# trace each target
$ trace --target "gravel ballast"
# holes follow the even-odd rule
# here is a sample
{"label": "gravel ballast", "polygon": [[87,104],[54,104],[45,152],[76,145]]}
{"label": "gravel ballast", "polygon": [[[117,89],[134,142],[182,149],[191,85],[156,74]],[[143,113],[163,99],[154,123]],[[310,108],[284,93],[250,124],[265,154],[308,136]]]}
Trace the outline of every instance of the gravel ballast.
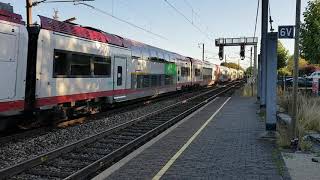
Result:
{"label": "gravel ballast", "polygon": [[0,170],[19,163],[49,152],[54,150],[58,148],[72,143],[85,138],[96,134],[105,130],[116,126],[120,124],[142,116],[149,113],[160,109],[186,98],[179,96],[180,97],[173,98],[154,103],[131,110],[110,116],[105,118],[92,121],[82,124],[70,127],[63,129],[54,129],[39,135],[40,136],[32,136],[16,140],[15,142],[11,141],[5,143],[1,145],[0,150]]}

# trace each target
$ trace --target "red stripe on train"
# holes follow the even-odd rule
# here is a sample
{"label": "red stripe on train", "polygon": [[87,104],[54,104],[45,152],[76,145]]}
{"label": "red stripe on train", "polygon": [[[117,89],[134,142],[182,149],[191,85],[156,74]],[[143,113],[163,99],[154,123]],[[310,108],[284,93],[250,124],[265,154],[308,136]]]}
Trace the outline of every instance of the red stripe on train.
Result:
{"label": "red stripe on train", "polygon": [[79,94],[67,95],[61,96],[57,96],[42,98],[37,99],[37,104],[36,106],[38,107],[50,105],[58,104],[62,103],[71,102],[82,100],[91,99],[99,97],[104,97],[108,96],[119,95],[128,94],[136,92],[136,90],[128,89],[122,89],[120,90],[116,90],[97,92],[87,93]]}
{"label": "red stripe on train", "polygon": [[1,102],[0,103],[0,112],[10,111],[19,110],[23,110],[24,108],[24,102],[23,100],[19,100],[17,101]]}

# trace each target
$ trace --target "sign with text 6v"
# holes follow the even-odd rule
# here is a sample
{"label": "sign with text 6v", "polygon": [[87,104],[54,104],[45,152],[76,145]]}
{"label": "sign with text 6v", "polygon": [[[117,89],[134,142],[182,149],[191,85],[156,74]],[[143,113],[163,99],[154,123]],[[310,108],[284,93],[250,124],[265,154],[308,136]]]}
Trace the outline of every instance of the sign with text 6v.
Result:
{"label": "sign with text 6v", "polygon": [[278,29],[278,38],[283,39],[293,39],[294,37],[294,30],[295,26],[279,26]]}

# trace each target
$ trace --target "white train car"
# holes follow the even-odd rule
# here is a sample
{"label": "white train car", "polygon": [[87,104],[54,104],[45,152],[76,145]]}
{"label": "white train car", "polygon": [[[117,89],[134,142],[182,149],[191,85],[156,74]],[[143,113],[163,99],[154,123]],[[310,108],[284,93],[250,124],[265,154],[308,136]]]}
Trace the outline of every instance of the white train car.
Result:
{"label": "white train car", "polygon": [[242,70],[238,70],[237,75],[237,79],[243,79],[244,77],[244,71]]}
{"label": "white train car", "polygon": [[195,86],[201,86],[205,85],[203,81],[202,71],[203,69],[203,61],[197,60],[198,59],[189,58],[191,62],[192,68],[191,74],[192,80],[192,85]]}
{"label": "white train car", "polygon": [[220,71],[219,82],[225,83],[224,82],[230,81],[230,70],[229,68],[224,66],[220,66]]}
{"label": "white train car", "polygon": [[176,79],[177,73],[176,60],[174,55],[170,52],[154,47],[146,45],[130,40],[132,43],[130,47],[132,51],[132,60],[128,64],[132,67],[128,70],[130,74],[128,78],[131,78],[131,90],[136,91],[128,96],[132,99],[148,96],[152,96],[173,91],[176,91],[177,77]]}
{"label": "white train car", "polygon": [[215,77],[216,71],[217,69],[215,65],[207,61],[206,61],[204,62],[203,63],[203,71],[202,69],[203,75],[202,73],[203,79],[203,85],[208,85],[210,86],[214,84],[215,82]]}
{"label": "white train car", "polygon": [[213,64],[213,75],[212,80],[213,78],[214,84],[215,84],[219,82],[219,78],[221,74],[220,66],[215,64]]}
{"label": "white train car", "polygon": [[177,71],[177,90],[179,90],[190,87],[192,86],[191,71],[191,61],[187,58],[178,54],[174,53],[172,55],[176,61]]}
{"label": "white train car", "polygon": [[238,70],[231,68],[229,68],[229,78],[230,76],[229,80],[232,81],[239,79],[238,78]]}
{"label": "white train car", "polygon": [[187,87],[212,85],[218,81],[225,82],[230,80],[229,68],[194,59],[148,45],[127,39],[92,28],[58,21],[40,16],[41,27],[32,27],[27,30],[19,15],[0,10],[0,74],[0,114],[1,120],[7,117],[21,112],[33,114],[52,113],[65,117],[71,114],[96,112],[104,105],[145,97],[156,96],[164,93],[176,91]]}
{"label": "white train car", "polygon": [[17,114],[24,110],[24,106],[26,74],[27,61],[28,33],[25,27],[25,24],[22,20],[22,16],[17,14],[11,13],[0,9],[0,116],[16,115]]}
{"label": "white train car", "polygon": [[[37,60],[37,74],[36,95],[37,107],[44,108],[51,108],[60,104],[67,103],[72,106],[77,104],[78,101],[102,101],[110,103],[124,101],[149,96],[155,95],[176,90],[176,67],[175,60],[170,58],[170,53],[160,49],[140,43],[129,40],[125,40],[117,36],[98,32],[56,21],[41,16],[42,28],[39,34]],[[95,39],[81,38],[82,34],[73,34],[68,32],[60,33],[62,30],[58,28],[64,26],[70,26],[69,29],[76,28],[79,32],[83,31],[89,33],[96,34],[97,37],[114,38],[107,43],[103,42],[99,42]]]}

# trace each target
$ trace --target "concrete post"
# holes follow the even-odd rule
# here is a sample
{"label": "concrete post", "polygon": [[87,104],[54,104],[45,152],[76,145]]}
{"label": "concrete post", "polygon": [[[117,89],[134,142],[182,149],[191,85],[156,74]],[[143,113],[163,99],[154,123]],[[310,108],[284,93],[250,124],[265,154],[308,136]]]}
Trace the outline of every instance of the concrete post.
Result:
{"label": "concrete post", "polygon": [[261,78],[261,90],[260,105],[262,108],[266,106],[266,92],[267,86],[266,88],[267,76],[267,60],[266,51],[267,51],[266,47],[268,28],[268,12],[269,0],[262,0],[262,21],[261,36],[262,34],[261,41],[261,73],[262,71]]}
{"label": "concrete post", "polygon": [[268,33],[267,40],[267,70],[267,79],[266,100],[266,130],[269,131],[275,131],[276,129],[276,124],[277,98],[277,49],[277,45],[278,37],[277,32],[271,32],[273,33]]}
{"label": "concrete post", "polygon": [[261,97],[261,86],[262,82],[261,84],[262,81],[261,76],[262,76],[261,61],[261,56],[259,53],[258,60],[258,72],[257,76],[258,74],[257,81],[257,100],[260,101]]}
{"label": "concrete post", "polygon": [[252,63],[254,63],[253,68],[253,76],[256,83],[257,79],[257,46],[254,46],[254,57],[253,58],[254,62]]}

